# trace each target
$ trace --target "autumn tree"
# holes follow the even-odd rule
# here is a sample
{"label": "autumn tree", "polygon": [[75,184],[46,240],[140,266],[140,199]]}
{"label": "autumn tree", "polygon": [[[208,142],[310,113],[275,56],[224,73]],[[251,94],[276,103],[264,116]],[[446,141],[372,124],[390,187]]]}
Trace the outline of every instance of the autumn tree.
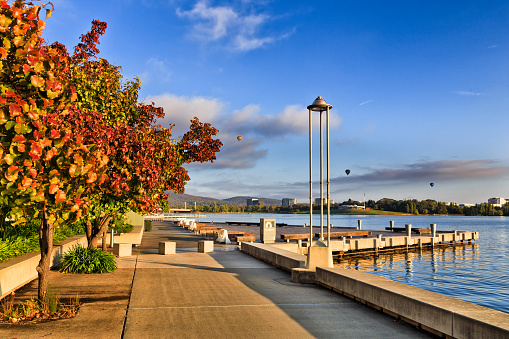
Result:
{"label": "autumn tree", "polygon": [[142,212],[151,212],[168,200],[164,192],[170,190],[183,194],[185,184],[189,179],[187,171],[182,167],[183,163],[213,161],[222,144],[219,140],[212,137],[217,134],[217,130],[207,123],[202,123],[196,118],[191,121],[190,130],[177,141],[172,138],[171,131],[172,126],[165,128],[155,125],[156,119],[164,117],[163,109],[153,104],[138,103],[139,79],[124,81],[120,67],[111,64],[105,59],[97,60],[99,37],[106,31],[106,23],[94,20],[90,31],[81,36],[81,42],[74,48],[73,62],[68,73],[68,78],[76,88],[77,100],[73,103],[76,109],[72,110],[72,118],[67,120],[70,125],[79,127],[87,143],[98,145],[110,159],[107,171],[107,179],[90,196],[92,203],[89,214],[85,216],[88,244],[90,248],[96,247],[99,237],[103,236],[103,249],[105,249],[105,235],[109,222],[116,216],[131,210]]}
{"label": "autumn tree", "polygon": [[69,82],[67,75],[71,61],[62,45],[45,46],[41,35],[46,23],[38,17],[44,9],[47,18],[51,16],[51,9],[22,0],[13,1],[12,6],[2,0],[0,6],[0,134],[2,146],[0,153],[0,165],[3,175],[0,181],[0,206],[19,226],[37,216],[42,220],[39,237],[41,256],[37,269],[39,280],[39,300],[47,299],[48,274],[53,243],[53,229],[72,222],[87,212],[87,191],[107,178],[102,173],[108,160],[99,147],[85,144],[82,136],[78,135],[64,122],[69,113],[72,101],[76,100],[76,92]]}

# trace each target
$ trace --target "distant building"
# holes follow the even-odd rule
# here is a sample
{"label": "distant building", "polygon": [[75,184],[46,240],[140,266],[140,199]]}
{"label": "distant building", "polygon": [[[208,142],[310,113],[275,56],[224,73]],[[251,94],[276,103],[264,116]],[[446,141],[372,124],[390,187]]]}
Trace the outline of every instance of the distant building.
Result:
{"label": "distant building", "polygon": [[494,197],[496,198],[489,198],[488,200],[488,204],[492,204],[495,207],[503,207],[508,201],[509,203],[509,199],[507,199],[499,197]]}
{"label": "distant building", "polygon": [[340,209],[365,209],[365,207],[364,206],[354,205],[341,205],[337,208]]}
{"label": "distant building", "polygon": [[260,199],[254,198],[249,198],[251,199],[247,199],[247,204],[248,208],[250,206],[261,205],[260,201],[258,200]]}
{"label": "distant building", "polygon": [[[319,198],[315,198],[314,203],[314,204],[319,205],[321,204],[321,199]],[[323,198],[324,204],[325,205],[327,205],[327,198]],[[330,199],[331,205],[335,203],[333,199]]]}
{"label": "distant building", "polygon": [[285,207],[289,207],[297,203],[297,199],[295,198],[283,198],[282,201],[282,206]]}

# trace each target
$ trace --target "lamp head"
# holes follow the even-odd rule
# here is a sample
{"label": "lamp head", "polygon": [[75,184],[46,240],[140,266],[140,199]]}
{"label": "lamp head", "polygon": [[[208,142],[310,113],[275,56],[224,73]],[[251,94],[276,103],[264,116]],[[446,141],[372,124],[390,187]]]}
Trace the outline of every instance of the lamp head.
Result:
{"label": "lamp head", "polygon": [[308,106],[307,109],[313,111],[321,111],[319,112],[325,111],[332,108],[332,105],[327,104],[325,100],[320,96],[318,96],[311,105]]}

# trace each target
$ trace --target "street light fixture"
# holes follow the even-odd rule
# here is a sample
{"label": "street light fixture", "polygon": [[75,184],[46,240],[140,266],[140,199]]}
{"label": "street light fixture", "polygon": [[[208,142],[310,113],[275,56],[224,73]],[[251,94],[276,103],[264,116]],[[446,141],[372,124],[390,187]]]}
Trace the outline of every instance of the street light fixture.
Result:
{"label": "street light fixture", "polygon": [[312,104],[307,107],[309,111],[309,160],[310,182],[310,246],[311,246],[313,235],[312,226],[313,206],[312,183],[312,112],[320,112],[320,192],[320,204],[321,208],[320,213],[320,240],[323,244],[323,209],[324,205],[323,192],[323,121],[322,117],[324,112],[326,113],[326,151],[327,173],[327,242],[327,247],[330,247],[330,187],[329,164],[329,111],[332,107],[332,105],[327,104],[325,100],[319,95]]}

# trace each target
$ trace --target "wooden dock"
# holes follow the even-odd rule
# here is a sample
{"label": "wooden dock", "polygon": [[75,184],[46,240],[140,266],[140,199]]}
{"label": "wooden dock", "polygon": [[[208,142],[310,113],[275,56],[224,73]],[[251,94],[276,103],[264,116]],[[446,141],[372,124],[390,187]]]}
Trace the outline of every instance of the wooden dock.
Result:
{"label": "wooden dock", "polygon": [[383,251],[391,251],[408,249],[413,248],[430,248],[428,247],[453,245],[459,243],[471,243],[479,238],[479,232],[467,232],[453,231],[451,232],[436,234],[435,238],[430,235],[419,235],[409,237],[405,235],[389,234],[380,234],[376,237],[358,238],[354,238],[339,240],[331,240],[331,246],[333,254],[341,256],[346,255],[375,253]]}

